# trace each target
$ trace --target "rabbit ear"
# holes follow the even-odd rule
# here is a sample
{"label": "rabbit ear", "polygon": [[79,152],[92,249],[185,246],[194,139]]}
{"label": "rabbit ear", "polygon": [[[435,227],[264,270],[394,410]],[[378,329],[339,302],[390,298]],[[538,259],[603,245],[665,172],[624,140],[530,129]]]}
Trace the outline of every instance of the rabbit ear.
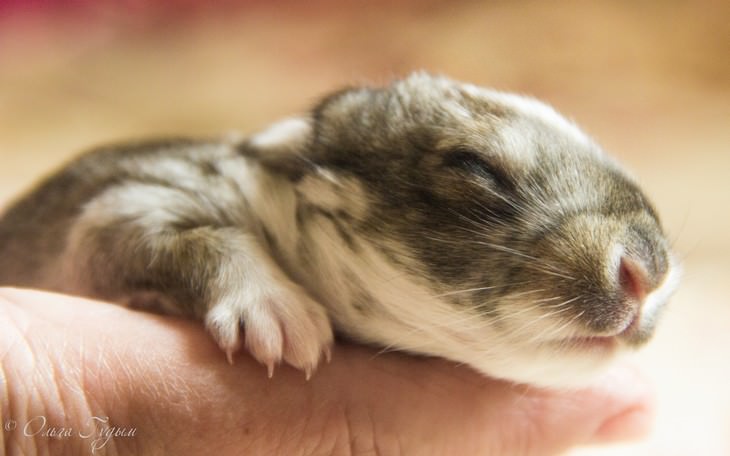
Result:
{"label": "rabbit ear", "polygon": [[273,172],[284,175],[293,181],[299,181],[305,173],[312,171],[313,165],[307,158],[307,150],[310,146],[312,139],[312,120],[305,117],[297,117],[283,120],[272,125],[266,129],[256,134],[238,146],[242,154],[256,159],[261,165]]}

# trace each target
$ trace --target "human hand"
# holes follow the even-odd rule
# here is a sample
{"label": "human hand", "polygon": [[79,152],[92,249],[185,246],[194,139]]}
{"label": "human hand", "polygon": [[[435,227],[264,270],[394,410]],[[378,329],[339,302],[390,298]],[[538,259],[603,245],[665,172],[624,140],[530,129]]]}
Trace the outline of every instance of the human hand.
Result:
{"label": "human hand", "polygon": [[6,454],[143,454],[352,455],[359,454],[412,455],[549,455],[588,442],[601,443],[644,435],[651,420],[651,396],[645,383],[632,368],[617,367],[591,387],[575,392],[550,392],[486,378],[466,367],[440,360],[391,353],[376,356],[372,349],[338,343],[331,363],[322,365],[309,382],[302,373],[282,365],[270,380],[264,368],[242,352],[232,367],[198,323],[133,311],[117,306],[33,291],[6,289],[0,291],[0,424],[4,425],[3,442]]}

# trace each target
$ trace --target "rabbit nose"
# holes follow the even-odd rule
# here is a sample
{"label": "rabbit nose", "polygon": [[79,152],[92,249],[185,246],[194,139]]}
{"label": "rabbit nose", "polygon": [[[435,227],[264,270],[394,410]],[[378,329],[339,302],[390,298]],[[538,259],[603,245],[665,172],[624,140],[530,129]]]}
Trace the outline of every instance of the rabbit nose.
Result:
{"label": "rabbit nose", "polygon": [[647,269],[641,261],[626,255],[622,255],[619,266],[618,281],[618,286],[627,300],[636,304],[639,310],[641,305],[650,291],[651,282]]}

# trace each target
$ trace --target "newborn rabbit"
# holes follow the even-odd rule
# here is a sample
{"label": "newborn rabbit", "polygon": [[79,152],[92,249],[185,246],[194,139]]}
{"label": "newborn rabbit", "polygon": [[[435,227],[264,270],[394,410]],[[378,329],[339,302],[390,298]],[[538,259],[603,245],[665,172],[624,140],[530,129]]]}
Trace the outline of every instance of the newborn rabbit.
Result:
{"label": "newborn rabbit", "polygon": [[466,364],[490,376],[542,386],[580,386],[621,352],[640,346],[651,337],[662,308],[675,287],[679,273],[654,208],[634,181],[583,132],[539,101],[417,72],[384,88],[355,87],[326,96],[308,115],[286,120],[244,140],[171,140],[135,142],[99,148],[76,159],[11,206],[0,220],[0,285],[34,287],[102,299],[138,308],[201,319],[230,361],[242,345],[272,373],[281,360],[311,375],[322,357],[329,357],[334,330],[352,340],[419,354],[438,356]]}

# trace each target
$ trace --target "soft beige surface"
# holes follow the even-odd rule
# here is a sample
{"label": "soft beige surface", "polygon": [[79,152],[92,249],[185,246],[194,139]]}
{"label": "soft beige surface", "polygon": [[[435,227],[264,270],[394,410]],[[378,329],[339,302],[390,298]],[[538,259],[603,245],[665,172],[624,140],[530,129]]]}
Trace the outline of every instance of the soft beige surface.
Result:
{"label": "soft beige surface", "polygon": [[0,21],[0,204],[32,181],[88,145],[120,138],[171,133],[211,134],[233,130],[250,131],[280,117],[306,109],[317,96],[341,84],[382,80],[420,67],[482,84],[529,93],[549,101],[577,121],[635,173],[658,205],[684,264],[685,277],[654,343],[638,356],[658,388],[658,418],[654,434],[644,442],[619,447],[575,451],[575,455],[730,455],[730,166],[730,62],[727,45],[730,17],[728,2],[583,2],[562,0],[554,2],[443,2],[426,2],[394,9],[386,2],[367,3],[336,11],[323,2],[313,8],[286,6],[275,10],[257,7],[237,12],[202,12],[171,24],[164,15],[145,20],[141,14],[98,8],[85,12],[85,19],[16,17]]}

